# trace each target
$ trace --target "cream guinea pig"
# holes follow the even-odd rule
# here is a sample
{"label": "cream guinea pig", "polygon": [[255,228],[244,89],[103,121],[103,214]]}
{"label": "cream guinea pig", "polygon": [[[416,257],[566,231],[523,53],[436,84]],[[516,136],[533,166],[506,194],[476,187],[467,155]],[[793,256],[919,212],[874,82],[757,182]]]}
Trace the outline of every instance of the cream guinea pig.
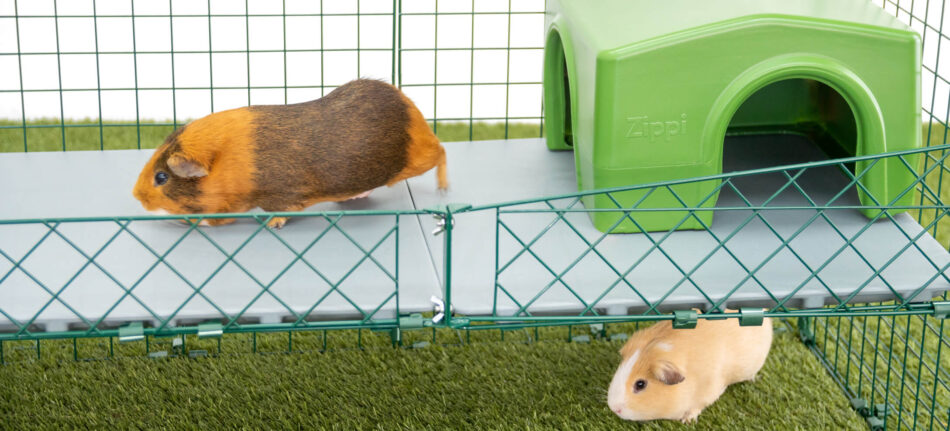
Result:
{"label": "cream guinea pig", "polygon": [[622,360],[609,386],[607,402],[610,410],[623,419],[638,421],[661,419],[679,420],[685,423],[694,422],[703,409],[718,399],[729,384],[754,379],[766,360],[771,345],[773,330],[771,319],[765,318],[761,326],[740,326],[736,318],[718,320],[699,319],[694,329],[673,329],[671,321],[664,321],[634,333],[620,351]]}

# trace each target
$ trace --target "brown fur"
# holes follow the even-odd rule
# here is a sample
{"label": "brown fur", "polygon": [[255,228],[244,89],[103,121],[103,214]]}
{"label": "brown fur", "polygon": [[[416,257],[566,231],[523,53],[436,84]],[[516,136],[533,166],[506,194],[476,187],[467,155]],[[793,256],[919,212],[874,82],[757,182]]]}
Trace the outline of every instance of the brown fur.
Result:
{"label": "brown fur", "polygon": [[[766,318],[762,326],[740,327],[737,318],[721,320],[699,319],[695,329],[673,329],[670,321],[664,321],[635,333],[620,351],[622,358],[621,366],[611,384],[611,390],[619,389],[618,393],[608,393],[608,404],[618,414],[617,409],[622,407],[625,415],[632,415],[634,420],[672,419],[687,422],[695,421],[701,411],[717,399],[729,384],[754,379],[765,360],[772,340],[772,320]],[[623,373],[623,365],[636,354],[637,358],[628,373]],[[645,380],[646,388],[634,393],[634,385],[639,380]],[[623,395],[623,404],[614,397]]]}
{"label": "brown fur", "polygon": [[419,110],[409,98],[402,94],[403,101],[409,108],[409,125],[408,132],[410,136],[410,141],[408,151],[408,162],[405,168],[392,179],[388,185],[391,185],[399,181],[422,174],[432,168],[432,166],[437,166],[437,180],[439,189],[448,189],[446,166],[446,157],[444,149]]}
{"label": "brown fur", "polygon": [[[268,211],[298,211],[320,202],[345,200],[383,185],[391,185],[437,167],[438,187],[447,188],[445,151],[416,107],[399,89],[381,81],[361,79],[343,85],[320,99],[292,105],[260,105],[215,113],[195,121],[172,133],[156,151],[141,173],[133,192],[148,211],[162,209],[174,214],[242,212],[258,207]],[[166,184],[157,187],[153,179],[158,171],[167,172],[170,178]],[[270,226],[280,227],[287,219],[275,217]],[[225,224],[233,219],[209,220],[209,224]]]}

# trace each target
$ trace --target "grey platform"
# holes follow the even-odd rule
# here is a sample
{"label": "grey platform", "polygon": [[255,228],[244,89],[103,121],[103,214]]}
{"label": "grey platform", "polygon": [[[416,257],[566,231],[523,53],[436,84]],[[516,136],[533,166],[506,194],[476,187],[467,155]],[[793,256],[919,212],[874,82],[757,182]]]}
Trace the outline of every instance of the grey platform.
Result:
{"label": "grey platform", "polygon": [[[76,313],[95,323],[124,293],[119,284],[131,290],[148,308],[128,296],[108,314],[107,322],[162,319],[177,312],[174,325],[243,312],[246,321],[274,322],[288,319],[292,311],[320,319],[364,317],[357,308],[380,319],[397,313],[394,283],[384,272],[395,275],[396,241],[390,235],[372,255],[386,271],[366,259],[333,292],[324,278],[336,283],[363,255],[342,233],[332,229],[304,255],[323,277],[301,262],[273,235],[262,231],[230,261],[198,232],[192,232],[168,254],[164,264],[114,221],[89,223],[63,223],[56,227],[73,245],[52,232],[15,271],[10,261],[0,255],[0,329],[12,326],[5,314],[23,323],[47,306],[33,323],[48,331],[83,324]],[[454,232],[452,301],[457,313],[512,315],[524,306],[534,313],[574,313],[589,306],[615,314],[643,308],[667,294],[683,277],[664,255],[654,250],[622,280],[591,252],[561,278],[577,292],[572,294],[527,253],[522,253],[497,280],[508,291],[495,296],[495,212],[459,213]],[[437,194],[433,172],[389,188],[377,189],[368,199],[315,206],[311,210],[381,209],[402,210],[456,202],[487,204],[576,191],[572,153],[548,151],[540,139],[447,144],[451,188],[448,194]],[[113,216],[146,214],[131,194],[132,184],[151,151],[0,154],[0,219]],[[920,301],[950,286],[927,259],[943,269],[950,255],[926,233],[875,278],[873,272],[909,243],[896,226],[913,238],[922,228],[905,213],[892,222],[876,222],[853,243],[869,263],[848,248],[817,274],[829,289],[813,278],[790,297],[789,305],[815,305],[846,296],[871,278],[854,300],[891,298],[891,289],[905,295],[916,292]],[[442,238],[430,234],[436,223],[430,216],[401,216],[399,224],[399,313],[432,310],[431,296],[442,297]],[[821,158],[811,145],[799,138],[778,136],[763,138],[731,138],[727,150],[727,171]],[[687,280],[663,300],[664,307],[698,305],[723,297],[748,274],[722,249],[690,276],[708,298]],[[730,304],[774,304],[759,282],[780,300],[791,293],[811,272],[787,249],[783,249],[730,297]],[[559,274],[588,247],[562,221],[530,248]],[[845,242],[820,218],[791,242],[791,248],[814,270]],[[728,248],[750,270],[781,243],[756,219],[726,243]],[[687,273],[716,245],[708,232],[676,232],[662,243],[662,249]],[[622,272],[648,251],[651,244],[644,234],[609,235],[595,248]],[[366,250],[377,244],[396,223],[392,215],[341,218],[339,225]],[[17,262],[51,229],[35,225],[0,225],[0,250]],[[137,221],[127,229],[162,255],[187,229],[171,221]],[[297,218],[278,233],[281,239],[300,252],[329,224],[323,218]],[[200,228],[203,233],[231,253],[258,227],[247,219],[228,226]],[[503,214],[503,220],[526,242],[556,218],[553,214]],[[762,213],[786,239],[815,211],[768,211]],[[844,185],[844,177],[830,168],[801,182],[813,196],[825,196]],[[780,177],[759,178],[736,182],[750,200],[761,200],[777,188]],[[862,228],[868,220],[854,211],[829,211],[829,217],[847,237]],[[748,211],[717,213],[711,231],[722,238],[749,215]],[[584,213],[565,216],[589,242],[601,237]],[[502,265],[522,248],[504,230],[498,240]],[[43,282],[74,310],[53,299],[30,278]],[[718,205],[738,205],[735,195],[723,191]],[[801,199],[787,193],[779,204],[802,204]],[[270,289],[284,304],[262,289],[288,267]],[[100,251],[92,265],[74,246],[90,257]],[[644,297],[637,296],[626,283],[635,286]],[[842,203],[857,203],[852,193]],[[87,265],[73,281],[69,278]],[[665,233],[652,233],[656,241]],[[310,308],[326,294],[319,306]]]}

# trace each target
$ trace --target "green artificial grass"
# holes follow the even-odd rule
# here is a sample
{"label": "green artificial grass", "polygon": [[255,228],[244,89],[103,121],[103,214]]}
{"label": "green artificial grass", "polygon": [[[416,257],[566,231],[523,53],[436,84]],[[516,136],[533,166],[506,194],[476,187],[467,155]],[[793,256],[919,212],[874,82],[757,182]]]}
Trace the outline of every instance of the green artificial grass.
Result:
{"label": "green artificial grass", "polygon": [[[641,424],[619,420],[606,406],[606,389],[619,360],[618,350],[624,341],[565,342],[565,328],[540,329],[540,341],[525,343],[529,338],[537,340],[533,331],[509,331],[501,342],[496,331],[476,331],[473,342],[462,345],[442,345],[465,338],[442,330],[438,342],[420,349],[388,348],[389,336],[362,330],[365,350],[342,348],[322,353],[322,333],[295,333],[293,353],[259,354],[229,352],[246,347],[251,337],[245,334],[225,335],[221,357],[148,359],[132,355],[109,360],[71,361],[72,341],[49,345],[42,359],[9,364],[0,368],[0,428],[15,429],[111,428],[215,429],[220,428],[273,429],[578,429],[582,430],[679,429],[727,430],[826,429],[866,429],[864,422],[852,409],[830,377],[791,331],[777,332],[770,356],[757,381],[732,385],[719,400],[702,413],[696,426],[665,420]],[[287,334],[259,335],[259,349],[286,349]],[[345,345],[355,331],[330,332],[331,345]],[[216,349],[214,341],[187,341],[191,348]],[[410,341],[430,338],[429,330],[408,333]],[[20,354],[34,354],[33,343],[23,343]],[[610,325],[611,333],[632,329],[630,325]],[[80,340],[94,348],[104,340]],[[143,341],[116,349],[143,348]]]}
{"label": "green artificial grass", "polygon": [[[0,152],[47,151],[70,151],[81,150],[155,148],[163,142],[165,137],[174,130],[171,121],[143,121],[138,124],[131,122],[104,121],[101,130],[98,120],[89,119],[81,120],[67,120],[63,124],[57,119],[30,120],[26,125],[26,143],[24,143],[24,130],[21,126],[22,122],[0,119]],[[438,137],[444,142],[478,140],[505,139],[506,135],[506,124],[477,122],[470,124],[466,122],[440,122],[436,129]],[[541,128],[538,124],[518,123],[508,123],[507,128],[507,137],[511,139],[537,137],[542,136]]]}

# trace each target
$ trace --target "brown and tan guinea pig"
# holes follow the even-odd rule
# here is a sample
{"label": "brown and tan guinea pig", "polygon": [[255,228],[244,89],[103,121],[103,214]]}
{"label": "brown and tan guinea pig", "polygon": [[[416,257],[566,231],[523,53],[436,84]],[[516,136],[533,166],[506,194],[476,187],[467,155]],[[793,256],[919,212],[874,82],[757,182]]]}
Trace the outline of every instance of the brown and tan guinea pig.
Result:
{"label": "brown and tan guinea pig", "polygon": [[[360,78],[341,86],[318,100],[290,105],[258,105],[218,112],[194,121],[174,131],[155,152],[140,174],[133,193],[146,210],[162,214],[237,213],[259,208],[269,212],[300,211],[319,202],[347,200],[366,196],[374,188],[399,182],[437,167],[438,188],[448,188],[445,151],[416,106],[398,88],[381,81]],[[276,216],[267,223],[272,228],[281,228],[288,219]],[[235,219],[205,219],[202,224],[215,225],[229,223]]]}
{"label": "brown and tan guinea pig", "polygon": [[771,319],[765,318],[761,326],[740,326],[736,318],[719,320],[699,319],[694,329],[673,329],[670,321],[663,321],[633,334],[621,350],[622,361],[608,388],[608,407],[623,419],[641,421],[660,419],[680,420],[684,423],[694,422],[702,410],[719,398],[729,384],[753,379],[765,362],[771,345],[773,330]]}

